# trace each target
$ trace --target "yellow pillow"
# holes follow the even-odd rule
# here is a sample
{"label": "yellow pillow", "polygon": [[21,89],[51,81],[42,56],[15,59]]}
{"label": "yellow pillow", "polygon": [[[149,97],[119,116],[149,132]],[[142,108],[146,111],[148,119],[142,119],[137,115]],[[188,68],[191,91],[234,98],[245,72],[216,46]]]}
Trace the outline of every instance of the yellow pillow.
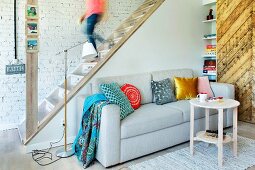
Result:
{"label": "yellow pillow", "polygon": [[175,84],[176,98],[178,100],[186,100],[194,98],[197,96],[198,92],[197,93],[198,78],[187,78],[175,77],[174,80]]}

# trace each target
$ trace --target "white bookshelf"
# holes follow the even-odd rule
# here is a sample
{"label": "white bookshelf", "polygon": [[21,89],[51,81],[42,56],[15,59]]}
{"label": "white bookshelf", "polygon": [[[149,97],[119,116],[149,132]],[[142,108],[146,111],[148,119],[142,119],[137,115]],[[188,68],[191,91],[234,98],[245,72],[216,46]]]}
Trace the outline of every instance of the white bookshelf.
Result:
{"label": "white bookshelf", "polygon": [[[203,0],[202,2],[203,8],[207,9],[208,13],[205,13],[204,16],[204,20],[202,21],[208,29],[208,32],[205,33],[205,35],[213,34],[217,34],[216,31],[216,21],[217,23],[216,16],[216,0]],[[204,40],[205,47],[210,44],[212,45],[216,45],[217,41],[217,35],[215,36],[210,36],[206,38],[205,37],[201,38]],[[207,73],[203,73],[204,76],[208,76],[209,80],[213,81],[217,81],[217,64],[216,66],[216,73],[211,73],[213,72]],[[217,56],[215,55],[208,54],[206,51],[203,56],[204,63],[207,60],[216,60],[216,65],[217,63]],[[213,9],[213,11],[214,19],[208,20],[206,20],[206,16],[208,15],[209,11],[209,9]],[[204,71],[204,68],[203,69]]]}
{"label": "white bookshelf", "polygon": [[216,40],[216,36],[211,36],[213,37],[202,38],[205,40]]}
{"label": "white bookshelf", "polygon": [[204,58],[216,58],[216,55],[203,55]]}
{"label": "white bookshelf", "polygon": [[216,0],[203,0],[203,5],[211,5],[216,4]]}
{"label": "white bookshelf", "polygon": [[201,22],[206,23],[216,22],[216,19],[212,19],[210,20],[205,20]]}

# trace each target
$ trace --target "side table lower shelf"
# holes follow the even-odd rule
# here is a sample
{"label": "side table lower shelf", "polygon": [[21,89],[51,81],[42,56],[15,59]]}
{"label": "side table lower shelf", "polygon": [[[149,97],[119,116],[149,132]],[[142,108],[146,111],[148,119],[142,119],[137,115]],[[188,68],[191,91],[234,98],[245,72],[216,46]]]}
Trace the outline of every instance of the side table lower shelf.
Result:
{"label": "side table lower shelf", "polygon": [[[196,136],[195,138],[194,136],[194,140],[198,141],[207,142],[205,143],[216,144],[217,146],[218,142],[218,138],[207,136],[205,131],[201,131],[197,133]],[[224,135],[223,139],[223,143],[233,142],[231,141],[233,141],[231,136],[227,135]]]}

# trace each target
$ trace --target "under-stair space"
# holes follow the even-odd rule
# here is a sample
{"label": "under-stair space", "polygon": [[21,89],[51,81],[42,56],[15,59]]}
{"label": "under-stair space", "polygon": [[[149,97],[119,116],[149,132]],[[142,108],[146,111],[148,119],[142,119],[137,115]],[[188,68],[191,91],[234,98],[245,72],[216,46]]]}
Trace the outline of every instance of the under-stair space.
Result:
{"label": "under-stair space", "polygon": [[[82,60],[82,61],[73,71],[68,74],[67,81],[67,90],[68,96],[67,101],[70,101],[88,82],[97,72],[114,54],[125,42],[150,16],[165,0],[147,0],[136,10],[111,34],[107,40],[108,45],[103,43],[100,47],[99,45],[98,52],[101,59],[97,62],[86,62],[86,60]],[[38,119],[38,128],[34,130],[35,132],[32,136],[27,139],[25,137],[25,120],[19,127],[20,135],[25,144],[26,144],[45,126],[49,123],[52,119],[64,106],[63,102],[64,98],[64,82],[63,82],[55,89],[39,104]]]}

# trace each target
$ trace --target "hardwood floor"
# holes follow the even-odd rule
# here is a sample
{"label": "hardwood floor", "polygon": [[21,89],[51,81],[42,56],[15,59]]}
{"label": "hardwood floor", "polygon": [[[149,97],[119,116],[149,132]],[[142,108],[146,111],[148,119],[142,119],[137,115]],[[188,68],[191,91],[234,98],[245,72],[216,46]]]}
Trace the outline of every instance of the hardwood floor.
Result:
{"label": "hardwood floor", "polygon": [[[0,170],[83,170],[82,164],[78,162],[77,158],[73,156],[73,157],[62,159],[51,165],[43,167],[39,165],[32,160],[31,154],[25,154],[25,148],[21,143],[19,137],[18,132],[15,128],[14,130],[2,131],[0,133]],[[128,169],[127,167],[134,164],[150,159],[154,158],[161,155],[178,150],[185,147],[189,146],[189,142],[182,144],[177,146],[166,149],[147,156],[130,161],[123,164],[108,168],[106,169],[119,170],[123,170]],[[255,125],[242,122],[238,122],[238,135],[250,138],[255,139]],[[89,170],[100,170],[105,168],[99,163],[95,162],[96,163],[87,169]],[[57,148],[54,148],[50,151],[54,154]],[[249,168],[249,170],[255,170],[255,166],[251,167],[253,168]],[[56,160],[56,157],[52,158]]]}

